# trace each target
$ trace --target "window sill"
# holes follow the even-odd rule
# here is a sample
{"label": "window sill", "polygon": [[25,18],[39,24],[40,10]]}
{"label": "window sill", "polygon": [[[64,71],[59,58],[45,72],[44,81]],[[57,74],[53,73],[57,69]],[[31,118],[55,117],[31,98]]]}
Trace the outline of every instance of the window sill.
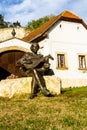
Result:
{"label": "window sill", "polygon": [[78,70],[87,70],[87,68],[78,68]]}
{"label": "window sill", "polygon": [[68,70],[68,68],[67,67],[61,68],[56,67],[57,70]]}

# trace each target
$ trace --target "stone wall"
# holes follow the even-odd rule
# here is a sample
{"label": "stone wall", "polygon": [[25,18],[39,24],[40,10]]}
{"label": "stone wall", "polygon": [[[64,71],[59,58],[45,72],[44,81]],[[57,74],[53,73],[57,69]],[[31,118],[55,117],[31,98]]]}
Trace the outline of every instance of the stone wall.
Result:
{"label": "stone wall", "polygon": [[[19,95],[25,93],[30,93],[31,91],[31,77],[26,77],[24,78],[11,79],[1,80],[0,83],[0,96],[2,97],[6,97],[10,98],[14,96],[15,95]],[[47,89],[52,93],[56,94],[56,95],[60,94],[60,79],[54,76],[45,76],[44,78],[46,83]]]}
{"label": "stone wall", "polygon": [[[13,28],[2,28],[4,29],[0,29],[0,42],[2,42],[11,38],[12,38],[12,33],[11,35]],[[24,29],[26,28],[18,27],[16,28],[14,28],[16,33],[15,37],[18,38],[22,38],[26,35],[27,35],[28,32]]]}

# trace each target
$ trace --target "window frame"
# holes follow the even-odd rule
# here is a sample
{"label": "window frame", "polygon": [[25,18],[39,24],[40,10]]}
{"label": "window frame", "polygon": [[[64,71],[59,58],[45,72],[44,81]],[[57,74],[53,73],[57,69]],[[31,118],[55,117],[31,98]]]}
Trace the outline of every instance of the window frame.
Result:
{"label": "window frame", "polygon": [[[60,70],[64,70],[68,69],[67,58],[67,54],[63,52],[57,52],[56,55],[56,69]],[[62,66],[62,62],[63,61],[59,61],[60,64],[59,66],[58,64],[58,54],[59,56],[59,60],[60,60],[60,57],[61,59],[64,55],[63,65]]]}
{"label": "window frame", "polygon": [[[78,69],[81,70],[87,70],[87,54],[81,54],[83,53],[79,54],[78,55]],[[83,62],[83,63],[82,64],[82,62]]]}

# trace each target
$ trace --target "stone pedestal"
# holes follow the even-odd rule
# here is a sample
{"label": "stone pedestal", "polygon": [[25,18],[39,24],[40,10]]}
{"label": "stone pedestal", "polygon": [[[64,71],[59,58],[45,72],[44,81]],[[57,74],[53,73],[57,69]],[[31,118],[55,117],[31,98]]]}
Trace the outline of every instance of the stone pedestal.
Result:
{"label": "stone pedestal", "polygon": [[[25,78],[10,79],[8,79],[0,81],[0,96],[3,97],[7,97],[11,98],[12,97],[16,94],[16,95],[20,94],[18,95],[25,93],[30,93],[31,91],[31,79],[32,81],[31,77],[23,77]],[[47,89],[52,93],[57,95],[60,94],[60,82],[59,78],[58,78],[54,76],[45,76],[44,78],[46,83]]]}

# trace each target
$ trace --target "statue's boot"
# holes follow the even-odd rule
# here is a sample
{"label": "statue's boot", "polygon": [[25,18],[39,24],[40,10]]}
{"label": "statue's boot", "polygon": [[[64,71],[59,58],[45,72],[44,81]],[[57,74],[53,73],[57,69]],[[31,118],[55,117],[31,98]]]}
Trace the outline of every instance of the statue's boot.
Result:
{"label": "statue's boot", "polygon": [[37,95],[34,94],[30,94],[29,98],[32,99]]}
{"label": "statue's boot", "polygon": [[50,94],[49,90],[48,90],[45,88],[44,87],[41,91],[45,96],[49,96]]}

